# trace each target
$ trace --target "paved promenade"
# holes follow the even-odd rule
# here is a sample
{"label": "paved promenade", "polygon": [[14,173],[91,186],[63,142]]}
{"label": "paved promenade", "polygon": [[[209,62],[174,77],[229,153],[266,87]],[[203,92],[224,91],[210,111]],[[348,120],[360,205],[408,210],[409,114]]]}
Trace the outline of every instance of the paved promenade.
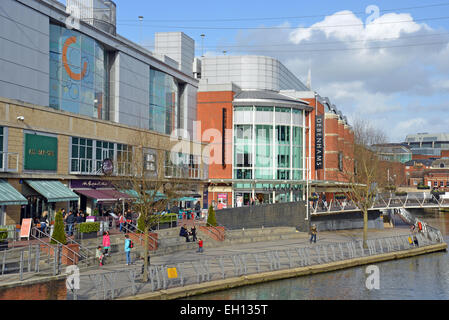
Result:
{"label": "paved promenade", "polygon": [[[292,269],[300,267],[316,266],[346,261],[364,257],[418,249],[409,244],[407,239],[410,232],[408,228],[394,228],[396,229],[368,230],[369,248],[363,249],[361,245],[362,235],[362,230],[347,230],[322,232],[318,232],[317,243],[310,244],[308,233],[298,233],[298,238],[264,242],[243,243],[217,248],[205,248],[204,253],[199,253],[194,250],[188,250],[151,258],[150,275],[150,281],[146,283],[141,282],[142,261],[138,261],[133,266],[127,266],[123,264],[107,265],[86,271],[81,274],[80,290],[75,290],[75,296],[72,292],[68,292],[68,299],[114,299],[128,297],[132,299],[143,297],[147,294],[165,292],[169,289],[173,289],[183,292],[196,288],[195,292],[208,292],[207,288],[201,291],[198,286],[218,281],[221,285],[227,281],[246,275],[256,276],[264,273]],[[446,244],[426,235],[419,235],[420,247],[427,247],[431,249],[416,254],[445,249]],[[176,277],[168,278],[168,268],[176,268]],[[153,298],[162,298],[155,294]]]}

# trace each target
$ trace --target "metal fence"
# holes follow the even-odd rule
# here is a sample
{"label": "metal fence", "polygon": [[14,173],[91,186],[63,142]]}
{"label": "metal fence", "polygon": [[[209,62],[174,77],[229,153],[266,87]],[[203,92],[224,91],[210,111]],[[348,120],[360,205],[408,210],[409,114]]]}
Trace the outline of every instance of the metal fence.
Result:
{"label": "metal fence", "polygon": [[[164,265],[150,265],[148,269],[149,275],[149,281],[145,284],[140,277],[143,272],[143,265],[123,270],[97,273],[89,275],[81,275],[81,285],[79,290],[74,290],[68,293],[68,299],[81,299],[85,300],[96,299],[112,299],[122,296],[130,296],[140,293],[151,292],[176,287],[264,272],[303,267],[392,252],[406,250],[418,246],[425,246],[443,242],[443,238],[439,230],[429,228],[426,232],[383,238],[367,240],[367,247],[364,249],[362,240],[346,242],[315,244],[308,246],[301,246],[280,250],[246,253],[214,257]],[[416,236],[417,244],[412,241]]]}

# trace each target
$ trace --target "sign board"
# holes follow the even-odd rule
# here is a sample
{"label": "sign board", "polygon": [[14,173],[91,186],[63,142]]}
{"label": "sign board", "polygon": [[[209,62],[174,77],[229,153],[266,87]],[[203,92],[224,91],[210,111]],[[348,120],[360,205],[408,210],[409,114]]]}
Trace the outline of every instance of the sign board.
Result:
{"label": "sign board", "polygon": [[20,231],[20,235],[21,239],[23,237],[29,238],[30,237],[30,233],[32,224],[32,219],[30,218],[25,218],[27,219],[23,219],[22,222]]}
{"label": "sign board", "polygon": [[323,169],[324,157],[324,116],[322,115],[316,115],[315,120],[315,169]]}
{"label": "sign board", "polygon": [[102,163],[101,169],[102,167],[102,172],[106,175],[111,175],[113,173],[114,169],[114,165],[112,160],[110,159],[104,159]]}
{"label": "sign board", "polygon": [[219,193],[218,196],[218,205],[220,206],[220,210],[221,209],[227,208],[227,193]]}
{"label": "sign board", "polygon": [[167,275],[169,279],[177,278],[178,277],[177,273],[177,269],[175,268],[167,268]]}
{"label": "sign board", "polygon": [[25,133],[24,138],[25,142],[24,159],[24,170],[32,170],[53,171],[57,171],[57,165],[58,143],[57,137],[52,137],[44,135]]}

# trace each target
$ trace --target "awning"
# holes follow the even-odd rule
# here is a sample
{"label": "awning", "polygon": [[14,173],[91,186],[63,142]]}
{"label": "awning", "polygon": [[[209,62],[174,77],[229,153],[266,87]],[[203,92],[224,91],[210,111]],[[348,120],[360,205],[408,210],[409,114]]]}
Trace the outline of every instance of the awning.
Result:
{"label": "awning", "polygon": [[0,179],[0,205],[27,205],[28,203],[27,199],[12,186],[7,182],[4,180]]}
{"label": "awning", "polygon": [[59,181],[47,180],[25,180],[26,183],[32,188],[47,199],[48,202],[58,202],[75,201],[79,201],[79,196],[73,192]]}
{"label": "awning", "polygon": [[114,202],[124,200],[131,200],[135,198],[131,196],[131,195],[117,191],[118,190],[108,189],[76,189],[75,192],[90,198],[95,199],[99,202]]}

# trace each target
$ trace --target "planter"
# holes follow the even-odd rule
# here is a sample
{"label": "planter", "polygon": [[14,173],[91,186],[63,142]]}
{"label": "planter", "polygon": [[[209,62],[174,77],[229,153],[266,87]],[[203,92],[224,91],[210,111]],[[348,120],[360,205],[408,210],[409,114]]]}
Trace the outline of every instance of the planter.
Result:
{"label": "planter", "polygon": [[8,240],[0,240],[0,251],[3,251],[8,249]]}
{"label": "planter", "polygon": [[92,239],[97,237],[97,233],[95,230],[94,232],[80,233],[80,239]]}

